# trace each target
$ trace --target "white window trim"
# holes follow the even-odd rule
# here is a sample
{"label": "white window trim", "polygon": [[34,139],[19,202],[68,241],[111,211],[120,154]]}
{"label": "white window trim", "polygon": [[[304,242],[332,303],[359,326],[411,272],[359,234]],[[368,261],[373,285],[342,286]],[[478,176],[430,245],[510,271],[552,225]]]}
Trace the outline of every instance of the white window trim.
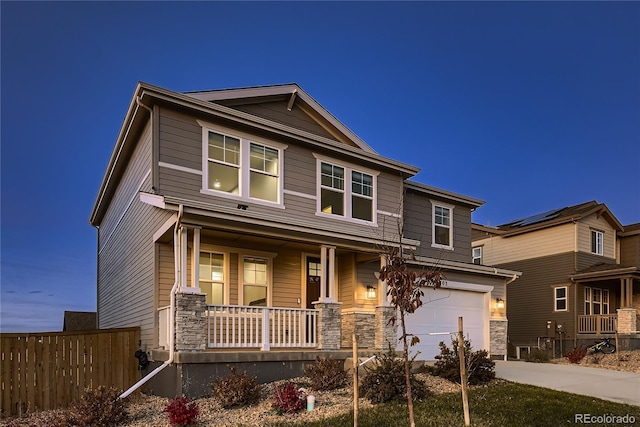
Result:
{"label": "white window trim", "polygon": [[[449,204],[434,200],[430,200],[431,204],[432,204],[431,208],[432,214],[431,218],[432,226],[432,242],[431,247],[449,250],[454,250],[453,240],[454,232],[453,234],[454,222],[454,210],[455,206]],[[449,209],[450,211],[449,239],[450,245],[444,245],[435,243],[436,233],[436,224],[435,220],[436,210],[436,206]]]}
{"label": "white window trim", "polygon": [[[594,254],[595,255],[604,256],[604,232],[600,230],[595,229],[591,229],[590,232],[590,245],[591,247],[593,235],[595,232],[596,236],[596,251],[594,252],[592,247],[590,253]],[[601,236],[599,248],[598,245],[598,236]]]}
{"label": "white window trim", "polygon": [[[230,267],[230,254],[229,252],[217,250],[207,245],[203,249],[202,244],[199,252],[202,253],[219,254],[223,255],[223,270],[224,277],[223,284],[224,288],[223,293],[223,305],[229,305],[230,293],[229,285]],[[200,267],[199,257],[197,266]],[[200,281],[204,280],[200,277],[198,277]],[[192,274],[194,273],[192,270]]]}
{"label": "white window trim", "polygon": [[[312,153],[316,160],[316,216],[327,218],[336,219],[362,225],[377,226],[377,217],[378,213],[377,204],[377,179],[380,173],[379,172],[317,154],[318,153]],[[344,215],[329,214],[321,211],[321,163],[326,163],[343,168],[345,177],[343,195],[344,211]],[[352,204],[351,200],[352,194],[352,172],[357,172],[370,175],[372,176],[372,221],[368,221],[352,217]]]}
{"label": "white window trim", "polygon": [[[479,264],[476,265],[482,265],[483,251],[483,247],[481,246],[475,246],[477,247],[472,247],[472,263],[476,264],[475,263],[475,260],[478,259],[480,260]],[[478,250],[480,254],[479,257],[476,257],[475,255],[475,251]]]}
{"label": "white window trim", "polygon": [[[284,183],[284,153],[288,146],[285,144],[278,143],[212,124],[197,119],[197,123],[202,127],[202,188],[199,193],[231,199],[238,201],[254,203],[274,207],[284,208],[284,197],[283,193]],[[209,131],[235,138],[240,139],[239,190],[239,195],[230,194],[226,192],[208,188],[208,135]],[[277,200],[276,202],[250,197],[250,143],[261,145],[278,151],[278,181]]]}
{"label": "white window trim", "polygon": [[[557,286],[553,288],[554,304],[553,309],[554,307],[554,312],[564,312],[568,311],[569,304],[569,300],[568,287],[566,286]],[[561,298],[557,298],[557,290],[564,288],[565,290],[565,297]],[[557,302],[561,300],[565,300],[565,308],[563,309],[558,309],[557,306]]]}
{"label": "white window trim", "polygon": [[276,254],[250,251],[251,252],[244,251],[239,253],[238,254],[238,305],[244,306],[244,266],[245,258],[261,258],[267,260],[267,307],[273,307],[272,301],[273,295],[272,287],[273,281],[273,259]]}

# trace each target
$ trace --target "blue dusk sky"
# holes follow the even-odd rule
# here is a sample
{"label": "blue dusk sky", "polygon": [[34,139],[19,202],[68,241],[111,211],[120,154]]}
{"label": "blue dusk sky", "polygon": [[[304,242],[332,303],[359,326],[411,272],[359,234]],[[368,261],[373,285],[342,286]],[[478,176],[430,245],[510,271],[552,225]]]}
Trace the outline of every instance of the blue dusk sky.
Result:
{"label": "blue dusk sky", "polygon": [[1,255],[0,329],[4,332],[62,330],[63,310],[94,311],[96,307],[96,232],[87,221],[129,103],[138,80],[179,92],[295,82],[380,154],[422,168],[416,181],[486,201],[472,216],[476,223],[497,225],[540,212],[593,200],[605,203],[623,224],[640,222],[640,2],[145,2],[2,2],[1,7]]}

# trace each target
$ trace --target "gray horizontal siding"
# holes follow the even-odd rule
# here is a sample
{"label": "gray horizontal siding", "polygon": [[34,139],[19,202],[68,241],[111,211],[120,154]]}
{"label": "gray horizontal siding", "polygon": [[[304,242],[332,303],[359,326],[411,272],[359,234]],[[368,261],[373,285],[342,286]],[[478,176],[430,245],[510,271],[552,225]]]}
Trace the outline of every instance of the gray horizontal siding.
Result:
{"label": "gray horizontal siding", "polygon": [[[158,194],[186,199],[205,204],[210,204],[213,210],[218,206],[234,207],[239,203],[248,204],[250,211],[273,215],[279,219],[305,220],[316,225],[312,229],[317,229],[369,237],[377,236],[381,232],[370,225],[316,216],[316,201],[307,197],[301,197],[294,194],[284,194],[285,209],[254,203],[248,200],[224,198],[202,193],[202,176],[188,171],[173,169],[169,167],[158,167]],[[159,121],[159,161],[173,165],[200,171],[202,167],[202,130],[193,117],[166,109],[161,109]],[[283,185],[286,191],[315,196],[316,190],[316,167],[317,161],[312,151],[302,145],[298,145],[289,140],[284,155]],[[378,209],[390,212],[397,212],[402,200],[402,178],[384,171],[378,177]],[[392,230],[385,230],[386,235],[396,230],[395,224]]]}
{"label": "gray horizontal siding", "polygon": [[449,201],[441,201],[446,204],[455,206],[453,210],[453,250],[448,250],[432,247],[432,205],[431,200],[437,200],[426,195],[407,190],[404,199],[404,229],[405,237],[421,241],[416,251],[417,255],[444,259],[462,262],[471,262],[471,212],[468,207],[456,205]]}

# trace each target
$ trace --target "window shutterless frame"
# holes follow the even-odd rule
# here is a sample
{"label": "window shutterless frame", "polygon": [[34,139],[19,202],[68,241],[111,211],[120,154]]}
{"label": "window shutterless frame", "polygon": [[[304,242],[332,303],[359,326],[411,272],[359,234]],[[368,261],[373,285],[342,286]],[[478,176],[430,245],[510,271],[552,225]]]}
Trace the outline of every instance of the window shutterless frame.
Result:
{"label": "window shutterless frame", "polygon": [[554,311],[568,311],[568,286],[561,286],[553,288],[554,298]]}
{"label": "window shutterless frame", "polygon": [[444,249],[453,250],[453,241],[454,233],[453,216],[454,206],[437,201],[431,199],[432,209],[432,247]]}
{"label": "window shutterless frame", "polygon": [[242,133],[211,125],[201,121],[197,121],[202,127],[202,156],[203,160],[202,169],[202,188],[201,193],[234,199],[240,201],[269,205],[283,208],[283,177],[284,151],[288,146],[271,141],[265,141]]}

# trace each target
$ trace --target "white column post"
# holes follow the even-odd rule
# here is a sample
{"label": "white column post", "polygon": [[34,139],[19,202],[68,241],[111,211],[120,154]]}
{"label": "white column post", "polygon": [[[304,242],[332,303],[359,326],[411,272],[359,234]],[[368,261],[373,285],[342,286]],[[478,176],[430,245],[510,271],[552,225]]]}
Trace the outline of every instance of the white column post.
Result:
{"label": "white column post", "polygon": [[[387,293],[387,285],[386,281],[378,279],[378,305],[383,306],[388,306],[389,304]],[[380,255],[380,270],[387,265],[387,260],[386,255]]]}
{"label": "white column post", "polygon": [[188,233],[188,229],[184,226],[180,226],[180,235],[179,239],[180,249],[179,248],[180,254],[179,258],[180,266],[180,282],[181,292],[189,292],[187,280],[187,253]]}
{"label": "white column post", "polygon": [[197,226],[194,230],[192,250],[192,282],[191,286],[194,293],[201,293],[199,285],[199,265],[200,241],[201,229]]}
{"label": "white column post", "polygon": [[326,297],[327,271],[327,259],[326,246],[322,245],[320,248],[321,275],[320,280],[320,293],[319,302],[326,302],[327,296]]}
{"label": "white column post", "polygon": [[328,296],[330,302],[336,302],[335,293],[335,275],[336,271],[335,266],[336,265],[335,260],[335,247],[331,246],[328,249],[328,256],[329,254],[328,263],[329,267],[328,268],[329,295]]}

